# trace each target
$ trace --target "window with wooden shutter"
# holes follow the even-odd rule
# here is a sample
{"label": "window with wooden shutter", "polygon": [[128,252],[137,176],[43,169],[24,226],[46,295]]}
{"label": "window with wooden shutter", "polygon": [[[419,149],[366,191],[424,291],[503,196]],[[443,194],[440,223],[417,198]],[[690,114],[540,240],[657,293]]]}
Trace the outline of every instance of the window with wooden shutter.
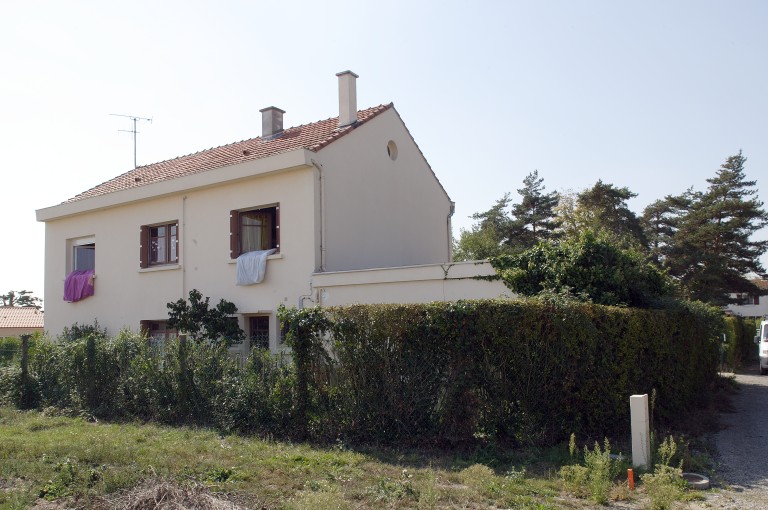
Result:
{"label": "window with wooden shutter", "polygon": [[244,210],[234,210],[230,212],[230,257],[235,260],[240,255],[247,252],[273,249],[280,250],[280,225],[279,204]]}
{"label": "window with wooden shutter", "polygon": [[148,259],[149,239],[148,234],[150,229],[146,226],[141,226],[140,231],[140,268],[147,268],[149,265]]}
{"label": "window with wooden shutter", "polygon": [[179,260],[179,234],[178,221],[174,222],[142,226],[140,230],[140,268],[146,268],[152,266],[170,264],[177,264]]}

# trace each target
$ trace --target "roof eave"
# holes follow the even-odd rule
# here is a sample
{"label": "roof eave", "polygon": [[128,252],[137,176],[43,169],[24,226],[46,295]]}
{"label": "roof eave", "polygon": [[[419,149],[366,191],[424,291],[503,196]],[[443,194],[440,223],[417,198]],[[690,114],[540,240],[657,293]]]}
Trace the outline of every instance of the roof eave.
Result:
{"label": "roof eave", "polygon": [[[206,171],[100,195],[36,210],[36,221],[45,222],[144,201],[180,193],[192,191],[251,178],[257,176],[292,170],[312,166],[311,159],[312,151],[301,148],[295,150],[229,166],[214,168]],[[226,168],[226,172],[221,171]]]}

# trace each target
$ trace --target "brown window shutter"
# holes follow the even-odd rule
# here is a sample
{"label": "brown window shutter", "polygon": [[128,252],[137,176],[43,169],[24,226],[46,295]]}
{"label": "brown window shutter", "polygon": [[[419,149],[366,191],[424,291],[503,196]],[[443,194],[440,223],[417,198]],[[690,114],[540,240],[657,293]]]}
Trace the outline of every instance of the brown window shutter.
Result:
{"label": "brown window shutter", "polygon": [[275,207],[276,234],[275,247],[277,250],[277,252],[280,252],[280,204],[278,203]]}
{"label": "brown window shutter", "polygon": [[175,222],[176,230],[176,240],[175,238],[176,247],[175,245],[176,251],[176,256],[174,260],[174,262],[178,263],[180,259],[180,234],[181,236],[180,228],[180,224],[178,220]]}
{"label": "brown window shutter", "polygon": [[230,213],[230,255],[231,259],[236,259],[240,254],[240,222],[239,211],[233,209]]}
{"label": "brown window shutter", "polygon": [[145,268],[149,266],[149,228],[146,226],[141,226],[140,233],[140,267]]}

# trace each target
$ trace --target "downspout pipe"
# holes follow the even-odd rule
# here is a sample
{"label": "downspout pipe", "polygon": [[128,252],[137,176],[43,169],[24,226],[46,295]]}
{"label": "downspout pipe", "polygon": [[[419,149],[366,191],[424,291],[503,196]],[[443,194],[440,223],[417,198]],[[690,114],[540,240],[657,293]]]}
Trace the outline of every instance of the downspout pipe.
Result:
{"label": "downspout pipe", "polygon": [[448,253],[448,262],[453,262],[452,255],[452,217],[455,212],[455,202],[451,201],[450,202],[449,212],[447,216],[447,237],[448,247],[447,245]]}
{"label": "downspout pipe", "polygon": [[322,165],[313,159],[309,159],[318,172],[319,190],[319,204],[320,226],[319,240],[320,246],[320,259],[319,272],[325,272],[325,246],[324,242],[325,236],[324,191],[324,182],[323,169]]}

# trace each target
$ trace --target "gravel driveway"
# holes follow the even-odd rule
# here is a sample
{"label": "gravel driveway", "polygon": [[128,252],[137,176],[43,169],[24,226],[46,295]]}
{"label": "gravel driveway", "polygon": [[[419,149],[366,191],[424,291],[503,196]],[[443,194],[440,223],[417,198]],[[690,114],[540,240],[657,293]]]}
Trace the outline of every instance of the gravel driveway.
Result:
{"label": "gravel driveway", "polygon": [[760,376],[756,366],[746,372],[735,375],[741,389],[733,398],[734,412],[721,415],[722,423],[726,428],[715,435],[715,440],[718,452],[717,482],[725,489],[708,495],[704,508],[760,510],[768,510],[768,376]]}

